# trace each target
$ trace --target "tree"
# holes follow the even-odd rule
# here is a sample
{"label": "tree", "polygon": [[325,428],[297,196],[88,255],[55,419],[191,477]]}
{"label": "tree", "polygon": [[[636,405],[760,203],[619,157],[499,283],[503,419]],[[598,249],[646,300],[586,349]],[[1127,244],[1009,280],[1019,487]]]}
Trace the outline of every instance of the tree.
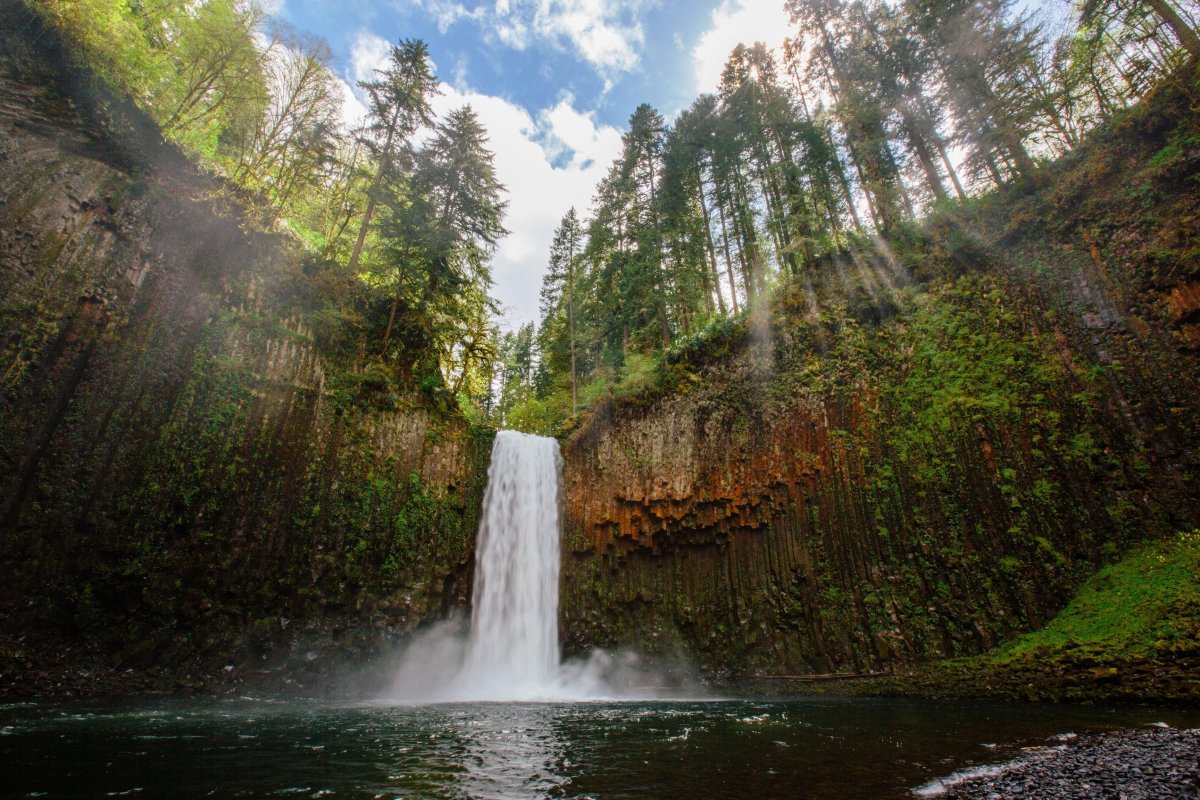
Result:
{"label": "tree", "polygon": [[215,157],[216,143],[223,129],[239,117],[257,118],[268,100],[261,55],[253,36],[263,17],[262,9],[254,3],[236,3],[232,0],[211,0],[196,6],[183,6],[185,10],[175,18],[177,28],[167,52],[177,78],[164,85],[152,99],[164,132],[182,141],[191,149],[208,157]]}
{"label": "tree", "polygon": [[627,292],[632,304],[645,314],[646,323],[652,317],[657,319],[661,348],[666,349],[670,343],[670,328],[668,316],[665,279],[663,274],[661,232],[659,226],[657,196],[666,126],[662,116],[648,104],[640,104],[631,116],[628,131],[623,137],[624,148],[620,163],[621,174],[630,191],[629,199],[632,204],[628,211],[629,225],[626,232],[632,249],[630,261],[625,271]]}
{"label": "tree", "polygon": [[533,323],[526,323],[516,331],[508,331],[501,335],[496,354],[497,367],[495,373],[498,383],[498,399],[495,404],[495,415],[502,425],[514,408],[528,399],[532,394],[536,370],[535,336]]}
{"label": "tree", "polygon": [[1093,23],[1102,18],[1113,19],[1128,19],[1146,9],[1151,10],[1172,33],[1179,44],[1189,55],[1192,59],[1200,58],[1200,36],[1173,3],[1166,0],[1099,0],[1083,0],[1081,11],[1081,19],[1084,25]]}
{"label": "tree", "polygon": [[960,199],[966,196],[947,151],[946,144],[938,129],[939,120],[924,95],[923,88],[934,80],[932,66],[921,55],[918,42],[908,20],[884,3],[869,10],[861,5],[856,8],[855,15],[865,35],[861,52],[870,80],[878,86],[880,103],[898,120],[905,139],[921,170],[926,185],[935,200],[942,202],[950,199],[934,157],[936,152]]}
{"label": "tree", "polygon": [[286,26],[277,25],[264,54],[264,69],[270,101],[251,132],[244,137],[234,177],[243,184],[267,189],[278,208],[284,208],[296,193],[316,184],[334,159],[338,143],[337,131],[341,105],[336,79],[328,67],[332,54],[324,40],[298,34]]}
{"label": "tree", "polygon": [[550,317],[557,308],[565,304],[567,315],[567,336],[569,345],[572,413],[578,408],[578,392],[575,317],[578,262],[582,237],[582,229],[573,206],[563,218],[555,232],[550,251],[549,268],[544,278],[541,293],[543,319]]}
{"label": "tree", "polygon": [[387,181],[392,180],[397,169],[409,165],[412,158],[410,137],[421,127],[432,124],[433,115],[429,100],[438,92],[438,85],[429,61],[427,45],[421,40],[403,40],[397,45],[391,47],[387,68],[377,70],[378,80],[358,84],[369,96],[368,119],[362,135],[364,142],[375,157],[376,167],[367,196],[367,203],[360,224],[359,233],[350,257],[349,268],[352,272],[357,269],[376,207]]}
{"label": "tree", "polygon": [[719,275],[700,159],[702,155],[690,124],[693,118],[685,111],[667,136],[664,150],[662,174],[658,198],[660,223],[665,245],[665,264],[673,291],[671,300],[678,333],[690,333],[699,321],[713,314],[717,306],[725,313],[725,300],[719,293]]}
{"label": "tree", "polygon": [[921,56],[935,64],[945,86],[944,94],[955,114],[960,139],[971,144],[975,166],[1000,183],[1009,175],[1020,176],[1032,174],[1035,164],[1024,144],[1033,129],[1032,118],[1036,113],[1023,86],[1022,67],[1033,59],[1030,51],[1037,47],[1037,31],[1014,12],[1014,0],[908,0],[904,8],[921,43]]}
{"label": "tree", "polygon": [[471,361],[477,348],[460,349],[466,339],[480,340],[493,303],[487,295],[491,280],[489,260],[499,239],[506,233],[501,220],[507,203],[500,199],[505,190],[496,177],[492,154],[487,148],[487,134],[470,106],[450,112],[415,158],[415,167],[403,198],[393,197],[383,231],[388,253],[386,270],[391,273],[392,302],[380,349],[386,358],[401,306],[413,315],[404,346],[408,353],[405,371],[427,375],[439,368],[444,379],[457,354]]}
{"label": "tree", "polygon": [[[863,225],[857,210],[847,170],[835,138],[830,115],[824,113],[822,104],[818,101],[815,106],[810,106],[809,96],[816,94],[812,85],[803,75],[804,45],[794,38],[784,40],[783,52],[785,65],[790,78],[791,90],[798,103],[802,128],[796,134],[804,140],[804,171],[813,187],[813,191],[825,208],[827,220],[834,233],[840,230],[840,207],[843,200],[854,227],[862,231]],[[841,197],[836,197],[833,190],[836,185]]]}
{"label": "tree", "polygon": [[869,33],[863,30],[842,0],[788,0],[788,9],[803,38],[810,40],[810,71],[823,77],[833,102],[834,113],[845,131],[847,147],[869,210],[878,228],[890,229],[902,219],[901,206],[911,212],[911,204],[900,176],[900,170],[891,147],[886,115],[878,87],[866,70],[868,61],[862,52],[869,47]]}

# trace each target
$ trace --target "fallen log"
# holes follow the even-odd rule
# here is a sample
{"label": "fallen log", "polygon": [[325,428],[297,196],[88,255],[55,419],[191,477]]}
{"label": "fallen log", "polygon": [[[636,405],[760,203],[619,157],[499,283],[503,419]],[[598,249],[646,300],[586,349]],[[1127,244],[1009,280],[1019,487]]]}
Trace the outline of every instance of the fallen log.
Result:
{"label": "fallen log", "polygon": [[774,680],[800,682],[822,682],[857,679],[867,679],[892,676],[892,672],[884,671],[877,671],[864,673],[832,673],[805,675],[757,675],[754,679],[765,680]]}

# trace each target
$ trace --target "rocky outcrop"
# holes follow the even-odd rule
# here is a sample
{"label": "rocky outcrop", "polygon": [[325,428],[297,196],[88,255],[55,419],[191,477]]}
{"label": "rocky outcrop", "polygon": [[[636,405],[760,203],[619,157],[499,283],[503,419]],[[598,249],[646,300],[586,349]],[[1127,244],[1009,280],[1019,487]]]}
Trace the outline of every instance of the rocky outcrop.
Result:
{"label": "rocky outcrop", "polygon": [[1166,298],[1168,312],[1171,323],[1176,329],[1181,340],[1189,349],[1200,350],[1200,283],[1188,282],[1176,286]]}
{"label": "rocky outcrop", "polygon": [[571,646],[624,645],[685,653],[709,671],[770,674],[862,672],[944,656],[978,653],[1050,619],[1081,579],[1137,540],[1191,529],[1200,518],[1197,360],[1189,337],[1197,274],[1193,159],[1154,157],[1183,111],[1147,108],[1129,131],[1101,138],[1047,175],[1041,186],[1016,187],[969,212],[956,212],[812,269],[731,341],[699,344],[699,356],[671,360],[655,393],[609,405],[589,419],[565,446],[567,553],[564,561],[563,632]]}
{"label": "rocky outcrop", "polygon": [[241,207],[221,181],[196,171],[134,108],[70,67],[50,36],[33,37],[19,3],[5,3],[0,81],[0,569],[0,685],[37,671],[38,650],[87,650],[100,665],[152,675],[141,687],[212,677],[232,681],[283,666],[292,655],[304,666],[369,652],[389,637],[467,602],[474,534],[489,443],[457,419],[437,417],[416,401],[390,395],[385,380],[324,358],[312,329],[313,265],[285,236],[248,232]]}

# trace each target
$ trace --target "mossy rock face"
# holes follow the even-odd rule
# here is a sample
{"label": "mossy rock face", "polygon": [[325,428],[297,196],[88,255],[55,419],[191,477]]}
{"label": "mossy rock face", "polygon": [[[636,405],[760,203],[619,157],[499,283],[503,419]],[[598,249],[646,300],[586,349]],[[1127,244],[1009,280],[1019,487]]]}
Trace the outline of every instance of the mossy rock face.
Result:
{"label": "mossy rock face", "polygon": [[853,687],[858,692],[953,696],[991,696],[1025,700],[1056,701],[1104,700],[1130,702],[1175,702],[1194,705],[1200,701],[1200,531],[1193,530],[1169,539],[1140,546],[1118,562],[1100,570],[1082,585],[1065,609],[1041,629],[1016,638],[979,657],[942,661],[900,674],[887,681]]}
{"label": "mossy rock face", "polygon": [[[0,63],[0,229],[0,501],[0,649],[21,668],[5,676],[59,674],[38,668],[72,652],[99,671],[134,669],[141,689],[246,677],[299,640],[312,640],[327,664],[335,653],[362,659],[393,637],[468,603],[473,546],[491,434],[396,388],[383,376],[321,342],[319,291],[307,253],[285,236],[254,231],[217,180],[194,169],[130,106],[60,64],[38,64],[48,54],[30,52],[21,73],[7,57]],[[20,28],[0,25],[0,40],[11,42]],[[10,18],[15,4],[0,3],[0,20]],[[67,103],[75,89],[91,93]]]}
{"label": "mossy rock face", "polygon": [[[803,280],[782,287],[772,308],[708,341],[697,339],[666,360],[651,390],[632,400],[611,402],[578,425],[565,445],[567,526],[571,553],[564,564],[563,625],[570,646],[640,644],[655,630],[715,674],[864,672],[979,654],[1051,620],[1087,576],[1145,540],[1160,539],[1200,522],[1198,354],[1187,328],[1200,307],[1194,251],[1200,244],[1200,210],[1192,142],[1199,127],[1185,97],[1164,89],[1029,184],[1012,186],[893,232],[884,245],[868,240],[808,268]],[[1095,663],[1099,683],[1118,684],[1106,662]]]}

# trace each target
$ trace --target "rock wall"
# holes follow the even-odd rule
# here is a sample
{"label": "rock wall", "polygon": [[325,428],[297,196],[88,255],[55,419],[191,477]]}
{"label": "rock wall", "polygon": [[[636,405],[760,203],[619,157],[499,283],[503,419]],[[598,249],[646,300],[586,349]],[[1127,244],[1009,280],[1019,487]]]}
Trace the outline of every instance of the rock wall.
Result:
{"label": "rock wall", "polygon": [[567,550],[564,561],[563,634],[574,650],[594,644],[682,652],[708,671],[770,675],[872,670],[949,655],[974,654],[1049,620],[1083,578],[1140,539],[1192,529],[1200,517],[1200,399],[1195,340],[1199,155],[1173,145],[1195,126],[1195,116],[1161,98],[1114,133],[1100,133],[1088,147],[1043,173],[1041,184],[1021,187],[870,243],[793,279],[775,306],[734,332],[702,342],[669,362],[658,392],[611,405],[590,418],[565,446]]}
{"label": "rock wall", "polygon": [[35,36],[18,2],[3,4],[6,56],[0,63],[0,575],[0,685],[36,671],[40,652],[80,650],[121,671],[133,668],[148,686],[186,685],[217,677],[229,681],[324,671],[334,655],[365,655],[397,633],[467,603],[475,528],[490,442],[458,419],[435,417],[419,403],[389,395],[385,381],[322,357],[306,320],[314,299],[312,264],[284,237],[244,231],[242,209],[220,181],[197,172],[136,110],[71,68],[46,32]]}

